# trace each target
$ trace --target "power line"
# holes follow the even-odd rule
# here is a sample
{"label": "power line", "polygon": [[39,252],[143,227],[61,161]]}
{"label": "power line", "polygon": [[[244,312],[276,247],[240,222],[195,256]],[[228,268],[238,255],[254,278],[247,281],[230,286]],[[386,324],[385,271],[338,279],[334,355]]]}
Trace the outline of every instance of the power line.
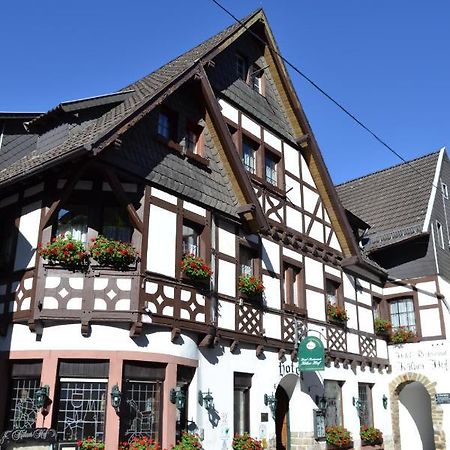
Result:
{"label": "power line", "polygon": [[[343,112],[393,154],[410,167],[414,172],[428,181],[429,181],[427,177],[415,168],[404,158],[380,137],[352,113],[323,89],[320,86],[288,60],[273,47],[271,47],[273,52],[289,67],[298,74],[335,105]],[[230,11],[216,0],[210,0],[215,4],[244,28],[254,37],[265,45],[269,45],[269,43],[267,42],[254,32],[248,27]],[[433,182],[430,183],[437,189]]]}

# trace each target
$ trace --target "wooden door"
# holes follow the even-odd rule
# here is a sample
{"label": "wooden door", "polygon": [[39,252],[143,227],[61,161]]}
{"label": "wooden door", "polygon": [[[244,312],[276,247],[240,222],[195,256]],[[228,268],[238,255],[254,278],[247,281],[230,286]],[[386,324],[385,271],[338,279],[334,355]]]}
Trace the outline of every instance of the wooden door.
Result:
{"label": "wooden door", "polygon": [[284,389],[279,385],[276,391],[276,413],[275,417],[276,435],[276,450],[289,450],[289,398],[286,393]]}

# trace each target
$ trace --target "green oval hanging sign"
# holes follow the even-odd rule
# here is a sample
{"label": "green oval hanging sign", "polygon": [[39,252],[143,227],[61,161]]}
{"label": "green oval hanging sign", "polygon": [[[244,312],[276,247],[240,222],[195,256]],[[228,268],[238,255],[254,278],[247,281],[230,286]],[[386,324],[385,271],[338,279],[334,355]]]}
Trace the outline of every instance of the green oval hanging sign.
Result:
{"label": "green oval hanging sign", "polygon": [[324,346],[322,342],[319,338],[311,336],[306,336],[300,343],[298,349],[298,366],[300,371],[323,371],[325,368],[325,351]]}

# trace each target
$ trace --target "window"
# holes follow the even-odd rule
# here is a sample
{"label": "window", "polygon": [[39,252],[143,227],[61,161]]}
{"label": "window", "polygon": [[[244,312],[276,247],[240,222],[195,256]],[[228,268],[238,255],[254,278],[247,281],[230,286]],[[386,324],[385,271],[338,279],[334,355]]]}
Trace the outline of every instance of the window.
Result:
{"label": "window", "polygon": [[358,383],[358,396],[360,404],[358,414],[359,412],[360,424],[361,426],[365,425],[369,426],[373,426],[373,417],[372,398],[371,391],[372,385],[365,383]]}
{"label": "window", "polygon": [[11,262],[13,251],[13,245],[16,238],[17,228],[15,227],[13,218],[8,216],[3,218],[3,221],[0,221],[0,234],[1,238],[0,243],[0,271],[6,271],[6,270]]}
{"label": "window", "polygon": [[103,210],[103,221],[102,234],[107,238],[126,242],[130,242],[133,229],[130,223],[128,215],[124,208],[117,206],[105,206]]}
{"label": "window", "polygon": [[196,256],[200,256],[199,240],[200,234],[199,226],[191,222],[184,220],[183,222],[182,237],[182,251],[183,255],[186,254],[192,254]]}
{"label": "window", "polygon": [[56,413],[56,428],[58,441],[73,442],[91,436],[104,441],[106,406],[108,395],[107,391],[109,363],[101,361],[61,361],[59,368],[59,380]]}
{"label": "window", "polygon": [[242,157],[245,169],[252,174],[256,174],[256,154],[257,144],[253,142],[248,139],[244,138],[243,140],[242,153]]}
{"label": "window", "polygon": [[247,79],[247,63],[245,59],[242,55],[237,54],[236,57],[236,75],[245,82]]}
{"label": "window", "polygon": [[184,148],[187,153],[202,155],[203,151],[203,138],[202,134],[203,130],[202,127],[195,125],[187,125],[184,141]]}
{"label": "window", "polygon": [[290,305],[296,306],[303,309],[305,308],[304,300],[303,285],[303,279],[300,267],[285,263],[283,272],[284,276],[284,298],[285,304]]}
{"label": "window", "polygon": [[60,209],[57,216],[56,235],[65,234],[63,235],[70,234],[74,239],[79,240],[85,243],[87,242],[88,222],[88,210],[87,205],[81,205],[69,204]]}
{"label": "window", "polygon": [[448,191],[448,187],[446,183],[441,182],[441,188],[442,194],[445,199],[448,199],[449,197]]}
{"label": "window", "polygon": [[445,248],[444,237],[443,232],[443,228],[441,223],[437,221],[436,220],[436,224],[437,238],[438,244],[441,248]]}
{"label": "window", "polygon": [[326,295],[326,299],[327,303],[329,303],[333,305],[339,305],[340,303],[340,290],[341,284],[337,281],[327,278],[325,280]]}
{"label": "window", "polygon": [[274,186],[278,186],[278,181],[277,166],[280,159],[271,153],[272,152],[267,151],[265,153],[265,180],[270,184]]}
{"label": "window", "polygon": [[326,401],[325,420],[325,424],[327,427],[330,426],[343,425],[342,410],[342,400],[341,383],[337,381],[329,380],[324,380],[324,396]]}
{"label": "window", "polygon": [[239,251],[240,273],[242,275],[248,276],[255,275],[254,258],[255,258],[254,251],[249,248],[245,246],[240,246]]}
{"label": "window", "polygon": [[394,331],[401,327],[405,327],[414,332],[416,331],[416,323],[415,318],[414,303],[412,298],[402,298],[398,299],[393,299],[389,301],[390,309],[390,315],[391,319],[392,327]]}
{"label": "window", "polygon": [[251,69],[250,78],[250,85],[252,89],[260,94],[262,94],[262,84],[263,80],[262,77],[263,73],[263,69],[259,68],[257,65],[253,65]]}
{"label": "window", "polygon": [[166,139],[170,139],[172,134],[172,129],[171,122],[170,118],[168,114],[164,112],[159,112],[158,119],[158,135],[159,135]]}
{"label": "window", "polygon": [[250,374],[235,372],[234,375],[234,434],[242,434],[250,431],[250,393],[252,374]]}
{"label": "window", "polygon": [[122,384],[122,392],[120,426],[120,441],[129,441],[135,437],[145,436],[156,441],[161,441],[161,413],[162,405],[161,400],[165,370],[165,365],[149,364],[134,362],[130,362],[124,364],[124,376]]}
{"label": "window", "polygon": [[35,424],[38,411],[34,403],[34,396],[40,385],[41,362],[27,361],[21,361],[12,363],[11,372],[11,378],[9,390],[9,404],[7,412],[7,418],[6,429],[24,429],[35,428]]}

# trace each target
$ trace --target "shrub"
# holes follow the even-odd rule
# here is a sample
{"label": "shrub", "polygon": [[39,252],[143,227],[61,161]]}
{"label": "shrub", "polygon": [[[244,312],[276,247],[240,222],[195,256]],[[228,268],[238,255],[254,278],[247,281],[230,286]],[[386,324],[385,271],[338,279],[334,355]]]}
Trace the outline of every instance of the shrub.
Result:
{"label": "shrub", "polygon": [[261,441],[251,437],[248,433],[245,433],[241,435],[235,435],[232,442],[232,450],[262,450],[263,448]]}
{"label": "shrub", "polygon": [[129,243],[109,239],[100,235],[96,238],[93,238],[90,245],[90,251],[92,258],[96,260],[100,266],[110,266],[121,271],[127,269],[130,264],[134,264],[138,258],[138,254],[133,246]]}
{"label": "shrub", "polygon": [[53,238],[46,246],[38,245],[38,252],[40,256],[50,264],[59,264],[65,267],[77,269],[87,268],[89,261],[89,257],[82,242],[74,239],[70,234],[66,235],[62,234]]}
{"label": "shrub", "polygon": [[340,322],[347,322],[348,318],[348,316],[346,310],[340,306],[328,302],[327,305],[327,314],[328,318]]}
{"label": "shrub", "polygon": [[92,437],[87,437],[87,438],[77,441],[77,445],[79,449],[80,450],[101,450],[105,449],[105,445],[103,441],[97,439]]}
{"label": "shrub", "polygon": [[198,257],[193,254],[186,254],[183,258],[180,264],[182,272],[192,279],[197,280],[204,280],[209,278],[212,274],[212,270],[205,262],[202,258]]}
{"label": "shrub", "polygon": [[325,433],[326,442],[333,445],[338,448],[347,448],[352,442],[351,434],[347,429],[342,426],[334,426],[326,428]]}
{"label": "shrub", "polygon": [[252,296],[260,294],[264,291],[264,285],[260,279],[251,275],[241,275],[239,278],[238,287],[241,293],[245,295]]}
{"label": "shrub", "polygon": [[119,450],[160,450],[160,447],[158,443],[152,439],[146,436],[135,436],[132,440],[128,442],[124,442],[119,446]]}
{"label": "shrub", "polygon": [[390,321],[385,319],[379,318],[375,318],[374,323],[375,330],[376,334],[381,334],[390,332],[392,328],[392,325]]}
{"label": "shrub", "polygon": [[381,444],[383,440],[383,435],[381,431],[379,429],[365,425],[360,427],[360,434],[361,440],[364,444],[371,445]]}
{"label": "shrub", "polygon": [[402,326],[398,328],[391,334],[390,339],[390,341],[395,344],[399,344],[404,343],[416,337],[416,333],[413,331],[404,326]]}
{"label": "shrub", "polygon": [[201,440],[199,435],[194,433],[183,432],[181,438],[181,440],[171,449],[174,450],[200,450],[203,448],[201,444]]}

